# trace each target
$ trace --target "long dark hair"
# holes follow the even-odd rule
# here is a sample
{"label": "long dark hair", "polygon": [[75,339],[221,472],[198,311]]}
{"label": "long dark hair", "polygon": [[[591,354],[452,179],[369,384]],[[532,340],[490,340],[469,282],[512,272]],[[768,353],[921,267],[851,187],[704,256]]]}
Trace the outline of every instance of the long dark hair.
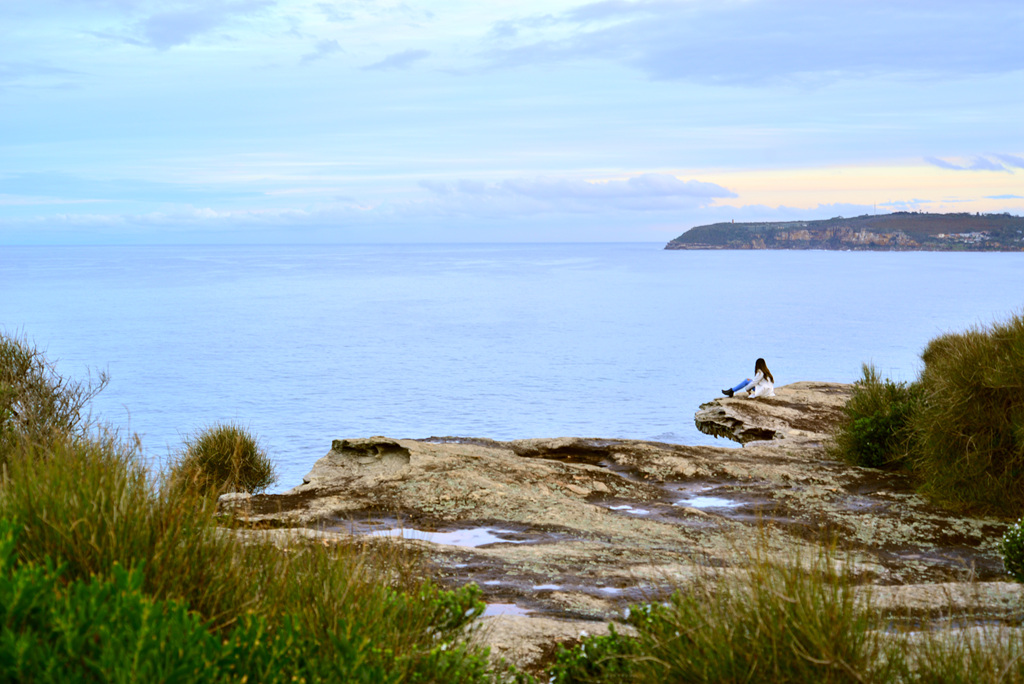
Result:
{"label": "long dark hair", "polygon": [[755,376],[758,371],[761,371],[766,378],[774,384],[774,378],[768,368],[764,359],[762,358],[758,358],[755,363]]}

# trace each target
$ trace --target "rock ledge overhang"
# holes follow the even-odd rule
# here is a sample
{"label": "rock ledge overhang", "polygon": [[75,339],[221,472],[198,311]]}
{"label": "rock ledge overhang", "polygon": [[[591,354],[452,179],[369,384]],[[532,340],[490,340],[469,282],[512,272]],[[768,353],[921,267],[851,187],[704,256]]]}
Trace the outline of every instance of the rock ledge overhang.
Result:
{"label": "rock ledge overhang", "polygon": [[828,437],[842,415],[842,409],[852,393],[852,384],[812,382],[803,381],[776,388],[776,396],[751,399],[741,396],[719,398],[701,405],[695,415],[695,426],[703,433],[717,437],[724,437],[740,443],[777,440],[796,440],[820,442]]}

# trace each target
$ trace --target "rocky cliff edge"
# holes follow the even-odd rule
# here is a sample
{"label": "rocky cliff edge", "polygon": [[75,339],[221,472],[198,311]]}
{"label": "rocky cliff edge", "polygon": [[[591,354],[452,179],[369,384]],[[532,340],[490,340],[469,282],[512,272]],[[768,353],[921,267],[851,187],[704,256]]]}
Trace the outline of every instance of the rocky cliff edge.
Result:
{"label": "rocky cliff edge", "polygon": [[902,476],[827,460],[824,446],[851,390],[850,385],[802,382],[778,388],[776,397],[715,399],[701,406],[694,419],[703,432],[737,441],[744,446],[687,446],[646,441],[587,438],[528,439],[508,442],[450,437],[411,440],[380,437],[337,439],[296,488],[281,494],[225,498],[222,504],[250,526],[278,528],[256,533],[294,539],[296,534],[325,543],[355,535],[382,536],[381,543],[413,544],[424,550],[436,578],[453,586],[476,581],[489,604],[483,635],[495,652],[528,668],[538,667],[556,642],[573,640],[582,629],[598,634],[631,603],[654,600],[710,572],[727,573],[740,566],[754,539],[761,537],[781,561],[834,535],[863,582],[874,585],[875,600],[905,612],[926,614],[949,610],[950,602],[995,620],[1007,615],[1022,592],[1006,579],[995,545],[1005,528],[1004,521],[960,517],[925,503]]}

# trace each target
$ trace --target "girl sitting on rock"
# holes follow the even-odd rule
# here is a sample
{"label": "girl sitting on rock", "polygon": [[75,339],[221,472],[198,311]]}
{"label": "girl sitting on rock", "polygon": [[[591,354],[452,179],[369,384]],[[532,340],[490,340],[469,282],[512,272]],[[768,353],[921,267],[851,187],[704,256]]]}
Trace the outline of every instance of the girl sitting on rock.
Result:
{"label": "girl sitting on rock", "polygon": [[728,397],[732,397],[737,392],[748,391],[748,398],[755,398],[761,396],[775,396],[774,389],[774,379],[763,358],[758,358],[755,363],[755,374],[753,379],[748,378],[731,389],[722,390],[722,393]]}

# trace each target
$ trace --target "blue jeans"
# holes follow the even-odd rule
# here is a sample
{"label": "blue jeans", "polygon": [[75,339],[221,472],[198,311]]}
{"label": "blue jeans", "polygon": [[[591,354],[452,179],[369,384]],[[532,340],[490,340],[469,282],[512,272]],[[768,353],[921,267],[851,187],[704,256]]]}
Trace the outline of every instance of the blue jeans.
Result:
{"label": "blue jeans", "polygon": [[748,378],[732,388],[732,392],[735,393],[741,391],[753,382],[751,378]]}

